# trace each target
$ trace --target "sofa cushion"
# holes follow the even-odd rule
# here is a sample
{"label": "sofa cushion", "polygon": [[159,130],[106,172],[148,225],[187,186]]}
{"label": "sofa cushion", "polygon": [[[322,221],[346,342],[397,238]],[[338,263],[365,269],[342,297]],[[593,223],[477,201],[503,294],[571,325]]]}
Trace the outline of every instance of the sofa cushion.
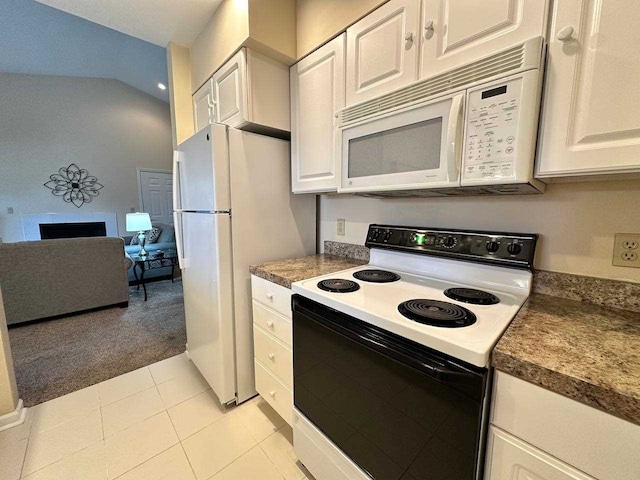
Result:
{"label": "sofa cushion", "polygon": [[158,243],[168,243],[175,242],[175,230],[173,225],[167,224],[158,224],[162,231],[158,239]]}
{"label": "sofa cushion", "polygon": [[162,230],[159,226],[154,226],[151,230],[147,232],[146,237],[146,244],[153,244],[157,242],[161,234]]}

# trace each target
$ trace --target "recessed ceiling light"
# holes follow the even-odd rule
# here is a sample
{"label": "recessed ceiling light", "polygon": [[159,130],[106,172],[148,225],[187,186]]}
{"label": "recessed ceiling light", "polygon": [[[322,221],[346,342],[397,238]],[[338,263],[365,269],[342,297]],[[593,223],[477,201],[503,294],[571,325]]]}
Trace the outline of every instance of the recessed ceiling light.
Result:
{"label": "recessed ceiling light", "polygon": [[164,90],[166,90],[167,87],[162,83],[158,83],[157,85],[159,89]]}

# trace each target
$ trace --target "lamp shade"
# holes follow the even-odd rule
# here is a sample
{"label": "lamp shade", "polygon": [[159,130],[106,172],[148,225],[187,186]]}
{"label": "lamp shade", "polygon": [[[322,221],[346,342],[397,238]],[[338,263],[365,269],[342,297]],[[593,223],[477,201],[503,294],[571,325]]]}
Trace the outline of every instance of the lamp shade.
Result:
{"label": "lamp shade", "polygon": [[126,213],[126,231],[147,231],[152,229],[151,219],[148,213]]}

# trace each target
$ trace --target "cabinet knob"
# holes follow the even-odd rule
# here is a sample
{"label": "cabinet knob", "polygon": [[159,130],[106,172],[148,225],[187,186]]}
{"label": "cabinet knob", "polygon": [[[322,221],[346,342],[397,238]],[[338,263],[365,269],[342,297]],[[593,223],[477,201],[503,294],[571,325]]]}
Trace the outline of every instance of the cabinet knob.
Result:
{"label": "cabinet knob", "polygon": [[276,392],[272,390],[273,391],[269,391],[270,398],[271,396],[272,398],[276,396],[275,395]]}
{"label": "cabinet knob", "polygon": [[571,41],[574,33],[574,28],[571,26],[564,26],[558,33],[557,38],[559,41],[566,42]]}
{"label": "cabinet knob", "polygon": [[267,322],[267,327],[269,328],[273,328],[274,324],[274,322],[270,320],[268,321]]}
{"label": "cabinet knob", "polygon": [[409,32],[405,34],[405,40],[410,43],[411,42],[413,42],[413,33],[411,32]]}
{"label": "cabinet knob", "polygon": [[274,296],[274,294],[272,293],[268,293],[267,292],[266,297],[269,300],[273,300]]}
{"label": "cabinet knob", "polygon": [[268,357],[270,360],[274,360],[275,356],[273,353],[269,353],[268,356]]}
{"label": "cabinet knob", "polygon": [[434,30],[434,21],[432,20],[426,20],[424,26],[424,28],[425,32],[429,32],[433,30]]}

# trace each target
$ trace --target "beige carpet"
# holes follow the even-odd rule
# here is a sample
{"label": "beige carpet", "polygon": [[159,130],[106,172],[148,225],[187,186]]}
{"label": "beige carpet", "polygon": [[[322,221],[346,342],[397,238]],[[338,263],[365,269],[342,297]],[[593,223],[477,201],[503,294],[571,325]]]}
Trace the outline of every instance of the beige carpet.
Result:
{"label": "beige carpet", "polygon": [[168,280],[148,284],[148,301],[144,302],[142,289],[131,288],[129,308],[112,308],[13,328],[9,330],[19,393],[26,406],[32,406],[178,354],[185,350],[186,334],[181,282]]}

